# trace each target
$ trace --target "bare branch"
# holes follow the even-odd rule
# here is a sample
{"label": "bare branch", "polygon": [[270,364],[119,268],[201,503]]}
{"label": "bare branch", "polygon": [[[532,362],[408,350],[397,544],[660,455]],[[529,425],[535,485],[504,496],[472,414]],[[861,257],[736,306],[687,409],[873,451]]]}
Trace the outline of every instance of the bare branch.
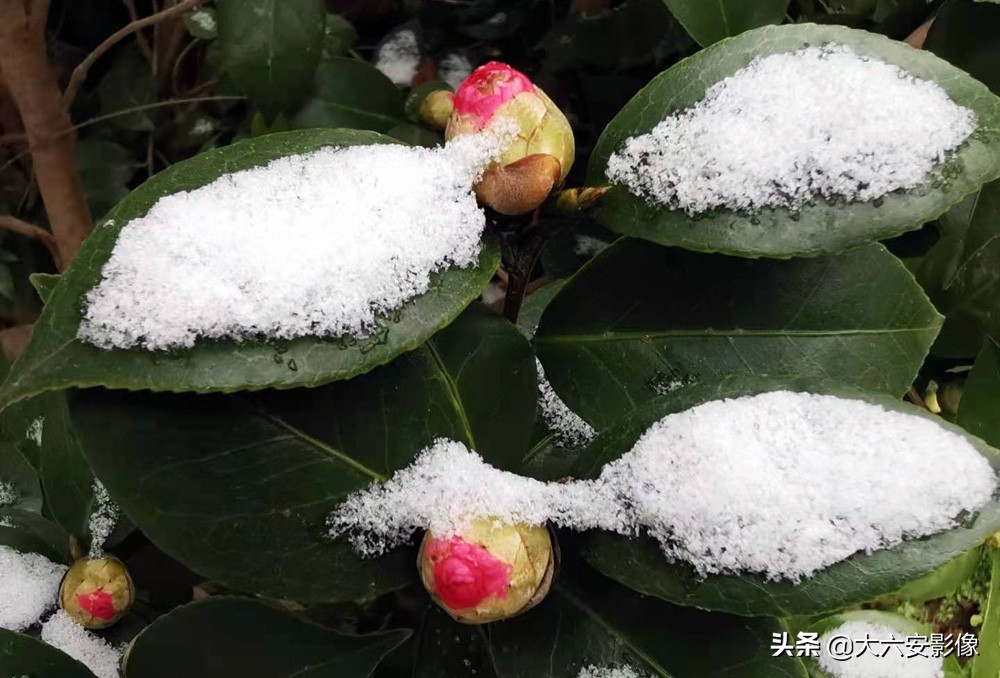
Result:
{"label": "bare branch", "polygon": [[58,245],[56,239],[52,233],[38,226],[9,215],[0,215],[0,228],[20,234],[40,242],[48,249],[54,260],[59,270],[63,270],[60,257]]}
{"label": "bare branch", "polygon": [[[153,58],[153,51],[147,38],[141,31],[136,34],[137,42],[140,50],[146,59],[152,64]],[[129,14],[130,21],[135,22],[139,20],[138,12],[134,0],[122,0]]]}
{"label": "bare branch", "polygon": [[155,14],[130,23],[111,35],[89,54],[73,71],[63,96],[63,102],[67,109],[74,99],[93,64],[104,54],[124,38],[146,27],[155,25],[170,18],[184,13],[203,3],[206,0],[185,0],[180,3]]}

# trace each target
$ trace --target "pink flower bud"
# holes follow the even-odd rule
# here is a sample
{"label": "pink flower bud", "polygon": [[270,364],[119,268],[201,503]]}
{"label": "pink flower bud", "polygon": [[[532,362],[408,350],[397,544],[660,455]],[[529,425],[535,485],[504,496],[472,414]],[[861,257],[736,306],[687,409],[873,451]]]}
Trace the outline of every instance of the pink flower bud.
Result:
{"label": "pink flower bud", "polygon": [[448,140],[462,135],[477,133],[495,124],[513,127],[516,133],[501,154],[499,162],[485,172],[482,180],[476,187],[477,195],[482,202],[501,213],[510,215],[526,213],[536,209],[566,177],[575,158],[575,143],[571,127],[565,116],[545,93],[526,76],[506,64],[492,62],[479,67],[460,85],[453,98],[454,109],[448,122],[445,135]]}
{"label": "pink flower bud", "polygon": [[112,557],[95,558],[81,558],[72,565],[65,575],[60,588],[60,607],[76,622],[89,629],[99,629],[107,627],[119,621],[130,609],[134,598],[134,585],[124,564]]}
{"label": "pink flower bud", "polygon": [[420,551],[418,565],[424,585],[436,602],[457,620],[466,623],[484,623],[512,617],[529,609],[542,600],[547,593],[555,567],[551,537],[546,527],[494,525],[491,520],[477,520],[461,535],[440,539],[431,534],[426,535]]}

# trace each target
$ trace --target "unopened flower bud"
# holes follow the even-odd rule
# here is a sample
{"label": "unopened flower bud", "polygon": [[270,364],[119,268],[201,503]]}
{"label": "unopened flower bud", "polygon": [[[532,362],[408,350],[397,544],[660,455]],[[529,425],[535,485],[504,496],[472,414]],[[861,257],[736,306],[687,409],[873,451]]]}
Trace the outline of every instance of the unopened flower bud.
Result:
{"label": "unopened flower bud", "polygon": [[439,538],[429,533],[424,538],[418,558],[418,565],[423,583],[435,602],[459,622],[480,624],[506,619],[527,611],[539,603],[547,594],[554,574],[555,560],[552,539],[547,528],[497,524],[492,519],[475,520],[461,535]]}
{"label": "unopened flower bud", "polygon": [[[506,64],[491,62],[478,68],[460,85],[453,98],[454,110],[448,122],[445,137],[449,140],[462,135],[480,132],[490,126],[512,127],[515,132],[495,165],[487,169],[477,189],[477,195],[483,203],[504,214],[522,214],[537,208],[566,177],[574,161],[575,145],[572,129],[565,116],[545,93],[526,76]],[[490,176],[506,171],[507,177]]]}
{"label": "unopened flower bud", "polygon": [[445,129],[454,109],[453,97],[452,93],[446,90],[439,89],[431,92],[421,102],[419,112],[421,120],[429,126],[441,130]]}
{"label": "unopened flower bud", "polygon": [[81,558],[72,565],[63,579],[60,589],[60,607],[76,622],[88,629],[99,629],[108,627],[120,620],[131,608],[134,597],[134,584],[124,564],[117,559],[108,556],[100,558]]}

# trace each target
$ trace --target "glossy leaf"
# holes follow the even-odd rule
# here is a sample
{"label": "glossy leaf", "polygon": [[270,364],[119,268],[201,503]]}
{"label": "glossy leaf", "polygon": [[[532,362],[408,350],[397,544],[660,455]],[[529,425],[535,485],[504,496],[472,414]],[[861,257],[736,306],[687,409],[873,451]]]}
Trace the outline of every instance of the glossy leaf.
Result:
{"label": "glossy leaf", "polygon": [[693,220],[682,211],[655,207],[619,186],[612,189],[602,200],[596,214],[602,223],[616,232],[689,249],[747,256],[785,257],[837,252],[862,243],[883,239],[918,228],[1000,174],[1000,101],[982,84],[934,55],[870,33],[841,27],[804,24],[779,27],[764,27],[714,45],[666,70],[638,93],[606,128],[591,157],[588,180],[591,185],[606,185],[605,171],[609,157],[629,137],[648,132],[667,115],[690,107],[703,98],[708,87],[739,70],[757,57],[835,42],[901,67],[916,75],[938,83],[955,101],[975,111],[980,129],[927,182],[912,190],[893,193],[876,202],[848,203],[817,200],[794,213],[784,208],[762,211],[754,215],[718,209]]}
{"label": "glossy leaf", "polygon": [[1000,346],[994,339],[987,339],[966,381],[964,393],[960,402],[956,422],[971,433],[982,438],[992,445],[1000,447]]}
{"label": "glossy leaf", "polygon": [[314,94],[295,115],[292,121],[295,128],[324,127],[337,127],[370,130],[385,133],[404,122],[403,97],[399,89],[384,75],[369,63],[349,58],[323,59],[316,72]]}
{"label": "glossy leaf", "polygon": [[947,317],[945,329],[952,337],[951,345],[957,344],[961,347],[944,353],[964,353],[965,346],[978,347],[986,333],[1000,334],[1000,181],[993,181],[942,216],[939,222],[942,237],[916,267],[915,273],[935,304]]}
{"label": "glossy leaf", "polygon": [[1000,7],[996,6],[1000,0],[981,0],[977,3],[960,0],[951,0],[943,4],[936,14],[923,47],[966,71],[991,88],[994,93],[1000,94]]}
{"label": "glossy leaf", "polygon": [[224,76],[270,118],[301,103],[308,95],[314,73],[322,52],[326,18],[324,2],[320,0],[219,0],[216,4],[218,31],[217,42]]}
{"label": "glossy leaf", "polygon": [[65,392],[50,392],[38,397],[46,401],[38,475],[45,493],[48,515],[83,544],[89,544],[89,520],[94,508],[93,474],[83,454],[69,418]]}
{"label": "glossy leaf", "polygon": [[55,287],[58,283],[60,278],[59,274],[37,273],[32,273],[28,278],[38,294],[43,304],[47,303],[50,296]]}
{"label": "glossy leaf", "polygon": [[982,626],[979,633],[979,655],[973,659],[971,672],[972,678],[993,678],[1000,675],[1000,549],[990,548],[987,555],[990,560],[990,583],[988,595],[984,610],[982,610],[983,618]]}
{"label": "glossy leaf", "polygon": [[785,261],[741,259],[661,247],[641,240],[624,239],[603,251],[566,284],[544,312],[534,343],[551,384],[569,406],[599,430],[642,403],[669,390],[733,374],[818,376],[900,396],[909,388],[942,321],[904,266],[877,243],[842,255]]}
{"label": "glossy leaf", "polygon": [[747,30],[770,24],[780,23],[784,19],[790,0],[664,0],[667,6],[689,34],[702,46],[708,46],[724,38],[736,35]]}
{"label": "glossy leaf", "polygon": [[95,678],[94,674],[81,663],[38,639],[22,634],[0,628],[0,675],[16,678],[24,676],[32,678]]}
{"label": "glossy leaf", "polygon": [[57,524],[45,518],[35,511],[29,511],[12,508],[0,508],[0,545],[4,545],[25,553],[38,553],[53,561],[68,564],[73,562],[70,550],[70,539],[68,534]]}
{"label": "glossy leaf", "polygon": [[429,612],[420,641],[415,678],[576,678],[583,667],[631,665],[655,678],[687,678],[706,675],[721,678],[806,678],[805,668],[797,658],[773,657],[767,648],[772,634],[782,630],[777,619],[748,619],[678,607],[630,591],[591,572],[573,571],[563,573],[545,601],[527,615],[485,627],[469,627],[457,624],[436,609]]}
{"label": "glossy leaf", "polygon": [[40,512],[42,507],[42,492],[37,473],[24,457],[16,445],[6,441],[0,441],[0,486],[8,486],[16,494],[13,503],[4,504],[0,503],[0,509],[11,508]]}
{"label": "glossy leaf", "polygon": [[983,546],[973,548],[937,569],[921,577],[906,584],[892,595],[898,599],[915,604],[921,604],[927,601],[945,597],[959,589],[960,586],[973,577],[979,566],[983,556]]}
{"label": "glossy leaf", "polygon": [[279,157],[307,152],[329,145],[344,146],[390,142],[387,138],[372,133],[348,130],[316,130],[276,134],[235,144],[174,165],[149,180],[109,213],[108,219],[93,232],[53,292],[35,329],[30,343],[0,391],[0,406],[47,390],[101,385],[113,388],[206,392],[319,385],[363,373],[417,346],[450,321],[485,288],[499,262],[498,248],[490,243],[484,247],[478,266],[462,269],[451,269],[432,276],[432,289],[407,303],[392,319],[385,319],[368,340],[350,341],[307,337],[285,342],[200,341],[190,351],[158,352],[142,350],[103,350],[76,339],[83,297],[101,278],[101,267],[110,255],[120,229],[129,221],[145,214],[160,197],[204,185],[224,174],[261,165]]}
{"label": "glossy leaf", "polygon": [[310,623],[267,603],[245,598],[219,597],[181,607],[160,618],[139,634],[130,646],[124,662],[124,678],[174,678],[182,675],[191,678],[215,678],[228,675],[244,678],[323,678],[329,676],[365,678],[371,674],[382,658],[408,638],[409,630],[397,630],[365,636],[350,636]]}
{"label": "glossy leaf", "polygon": [[414,580],[413,552],[402,548],[380,559],[363,559],[343,540],[332,541],[327,534],[326,517],[348,494],[390,476],[439,436],[459,440],[478,450],[493,465],[516,469],[527,447],[534,417],[535,372],[531,347],[515,328],[495,313],[476,304],[424,346],[367,375],[321,388],[229,396],[160,395],[98,390],[81,392],[71,405],[78,434],[92,468],[131,519],[162,550],[195,571],[232,588],[304,603],[366,599]]}
{"label": "glossy leaf", "polygon": [[[745,615],[771,615],[783,617],[817,613],[846,607],[890,592],[948,562],[977,545],[1000,528],[1000,501],[994,499],[958,527],[926,538],[908,541],[894,548],[856,554],[797,583],[784,580],[772,582],[757,574],[718,575],[699,578],[691,567],[683,563],[669,564],[656,541],[646,536],[632,539],[610,534],[595,534],[586,547],[587,559],[603,573],[636,590],[678,604]],[[629,451],[641,434],[662,417],[711,400],[748,395],[781,389],[831,394],[862,399],[888,409],[933,419],[937,424],[966,437],[996,468],[1000,467],[1000,453],[960,429],[923,410],[887,396],[855,390],[845,386],[806,380],[780,380],[742,377],[688,387],[641,406],[598,437],[586,451],[577,468],[577,476],[596,476],[603,465]]]}

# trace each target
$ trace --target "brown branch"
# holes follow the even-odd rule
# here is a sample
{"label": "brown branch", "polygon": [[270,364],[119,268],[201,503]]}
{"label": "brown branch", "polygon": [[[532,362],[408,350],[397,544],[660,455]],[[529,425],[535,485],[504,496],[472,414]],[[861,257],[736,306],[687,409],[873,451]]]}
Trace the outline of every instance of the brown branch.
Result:
{"label": "brown branch", "polygon": [[58,243],[52,233],[38,226],[9,215],[0,215],[0,228],[20,234],[40,242],[48,249],[54,260],[58,269],[62,272],[62,269]]}
{"label": "brown branch", "polygon": [[12,362],[17,359],[27,345],[30,340],[33,328],[33,324],[27,324],[11,327],[6,329],[0,330],[0,347],[6,356],[8,360]]}
{"label": "brown branch", "polygon": [[98,59],[120,41],[135,32],[186,12],[203,3],[206,0],[185,0],[180,3],[157,13],[132,22],[115,32],[94,49],[73,71],[63,96],[63,104],[67,109],[74,99],[87,75],[89,70]]}
{"label": "brown branch", "polygon": [[[151,64],[153,60],[153,53],[152,48],[146,36],[141,31],[136,34],[137,43],[141,52]],[[129,14],[131,23],[139,20],[138,12],[134,0],[122,0]]]}
{"label": "brown branch", "polygon": [[71,260],[92,228],[92,223],[76,164],[76,134],[60,134],[71,125],[68,112],[63,105],[57,80],[48,58],[44,33],[36,28],[44,22],[39,13],[47,9],[48,0],[1,0],[0,5],[0,69],[4,74],[6,87],[19,113],[32,157],[32,166],[45,207],[52,233],[58,245],[59,261],[65,265]]}

